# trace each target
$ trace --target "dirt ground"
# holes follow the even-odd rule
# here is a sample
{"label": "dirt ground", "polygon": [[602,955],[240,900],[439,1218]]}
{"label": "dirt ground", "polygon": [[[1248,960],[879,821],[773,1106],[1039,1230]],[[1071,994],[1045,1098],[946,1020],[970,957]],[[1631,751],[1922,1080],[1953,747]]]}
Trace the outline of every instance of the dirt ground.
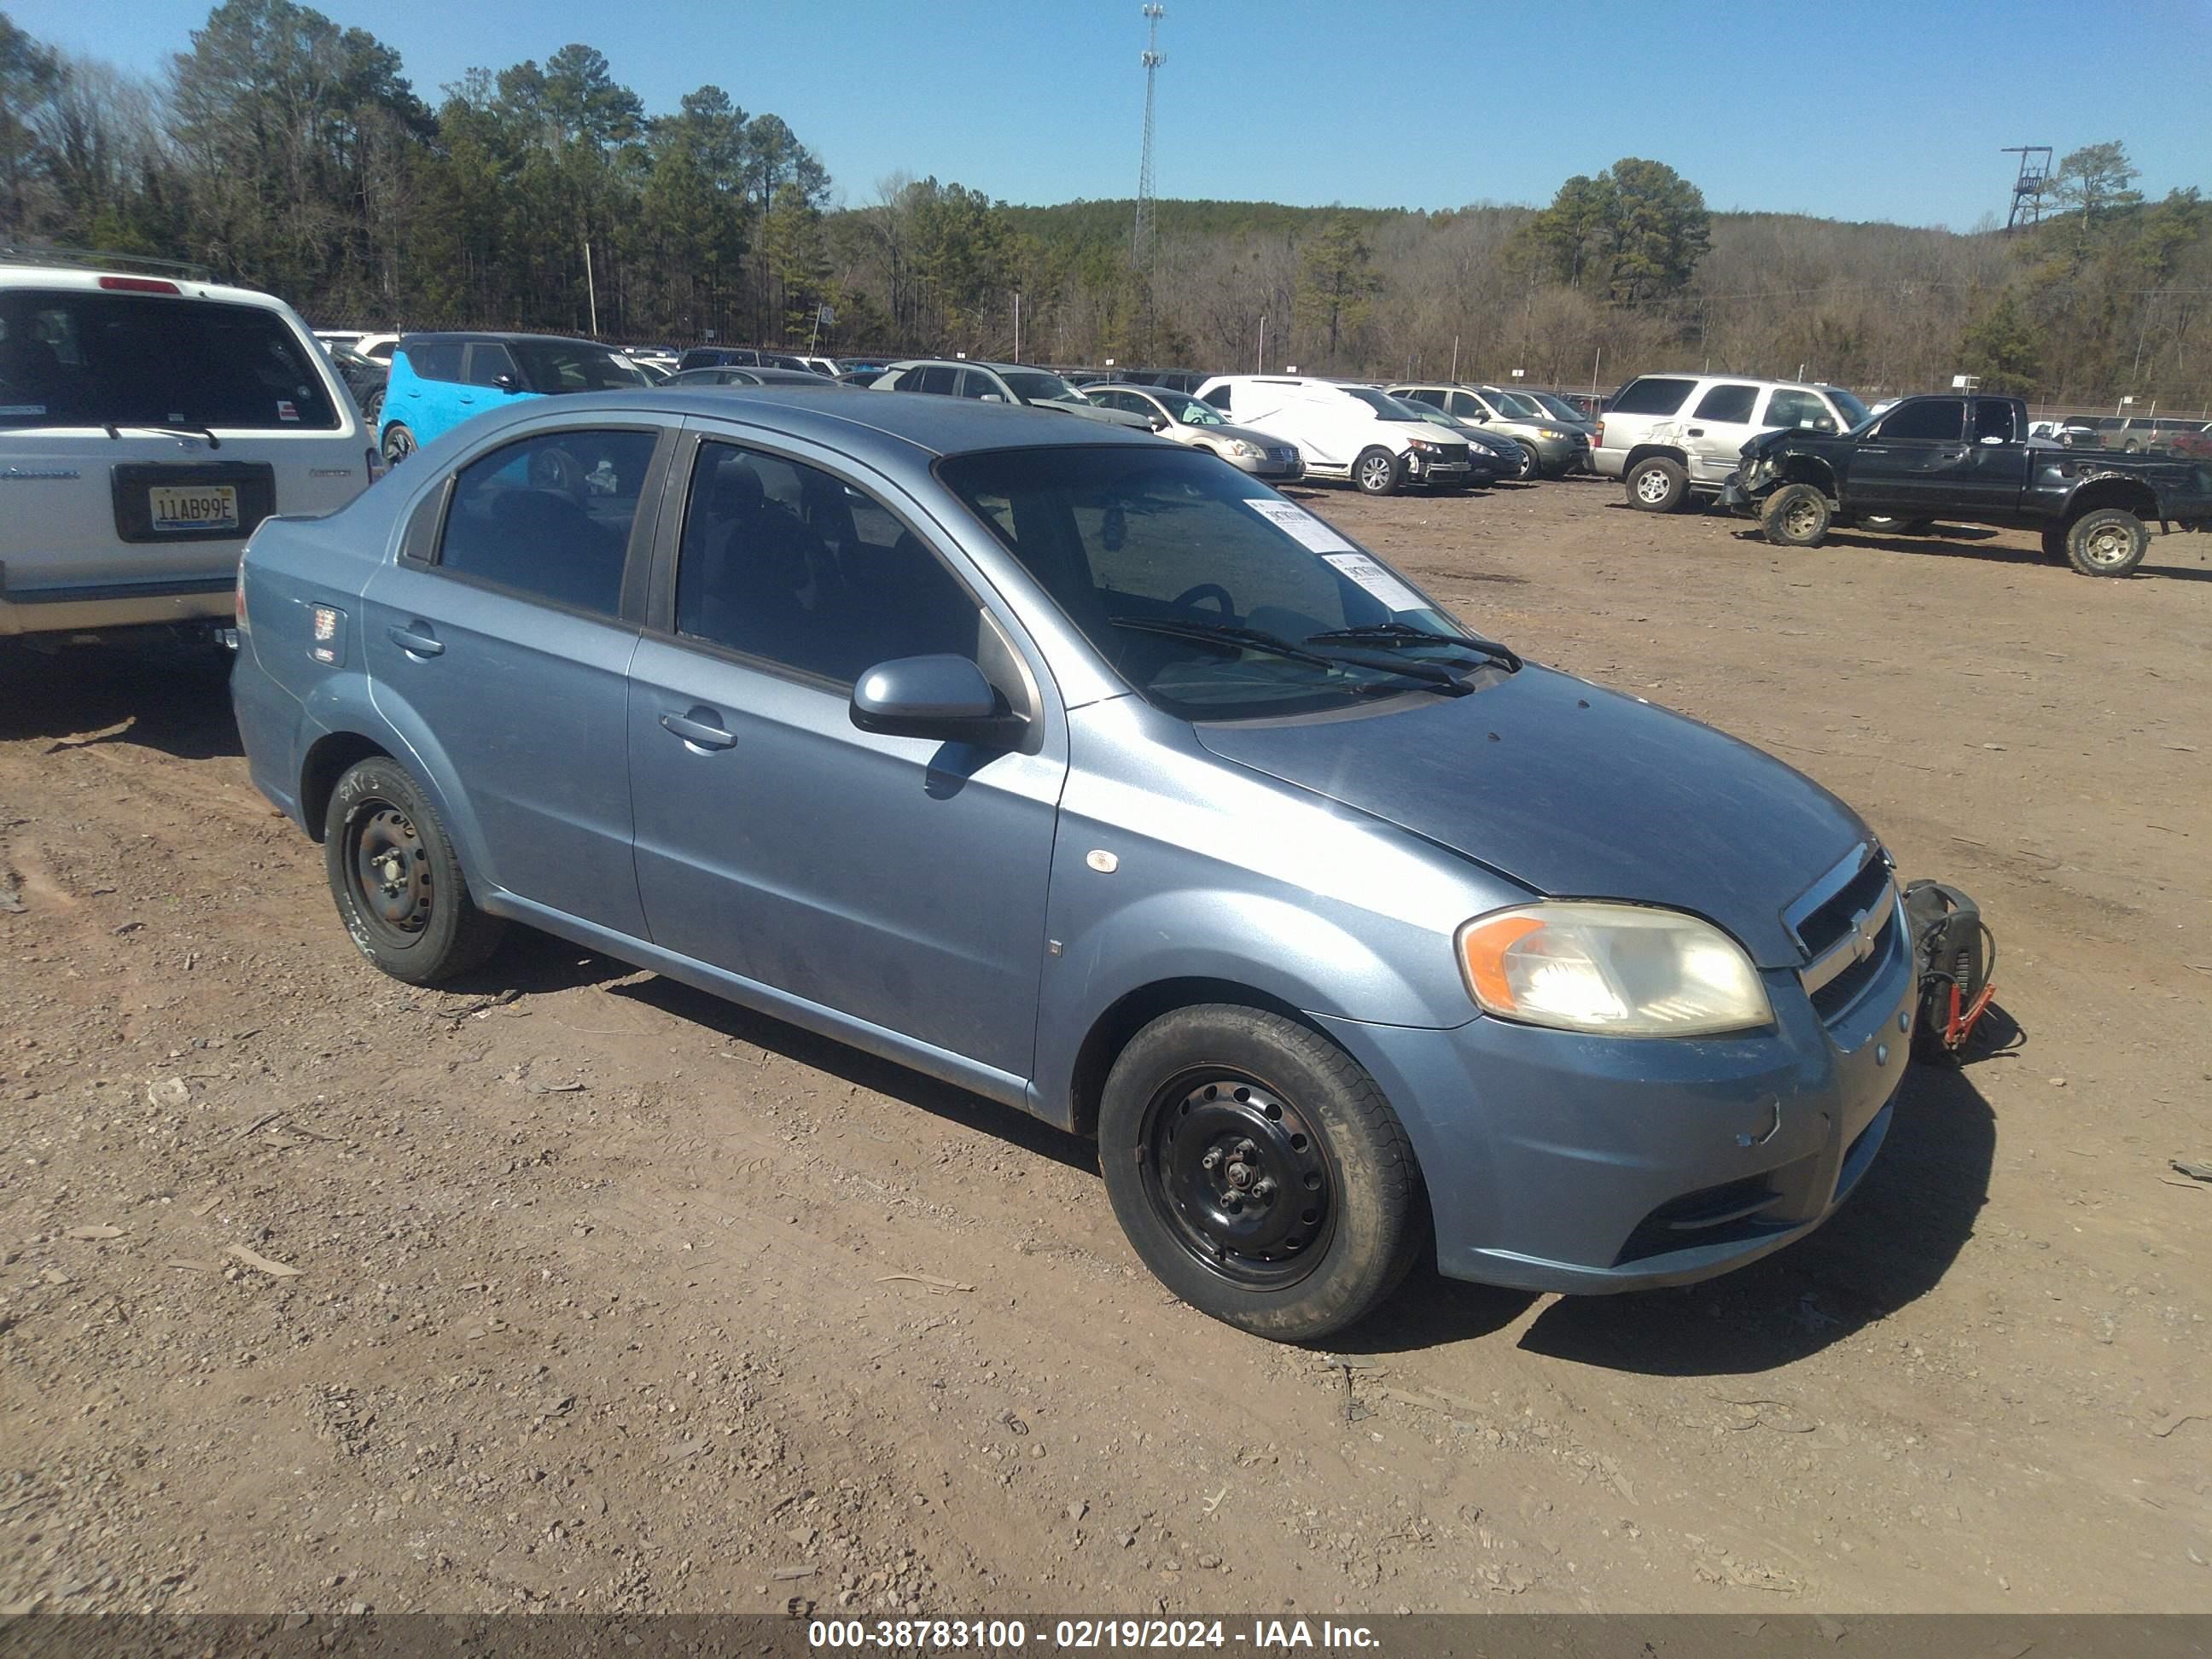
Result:
{"label": "dirt ground", "polygon": [[1314,494],[1313,504],[1526,653],[1708,720],[1777,751],[1862,809],[1913,873],[1950,878],[1981,899],[1998,933],[2008,1052],[1911,1078],[1889,1146],[1851,1206],[1812,1240],[1710,1285],[1614,1299],[1534,1298],[1418,1276],[1388,1312],[1330,1355],[1252,1340],[1175,1304],[1139,1267],[1110,1218],[1090,1147],[1011,1112],[592,955],[526,936],[459,992],[417,993],[374,975],[340,932],[313,848],[247,785],[219,668],[97,650],[0,663],[0,1607],[124,1610],[926,1610],[929,1612],[2212,1610],[2212,1190],[2168,1164],[2212,1160],[2212,536],[2166,538],[2132,580],[2076,577],[2013,533],[1927,544],[1844,535],[1813,554],[1774,550],[1723,517],[1637,515],[1612,485],[1581,480],[1442,501]]}

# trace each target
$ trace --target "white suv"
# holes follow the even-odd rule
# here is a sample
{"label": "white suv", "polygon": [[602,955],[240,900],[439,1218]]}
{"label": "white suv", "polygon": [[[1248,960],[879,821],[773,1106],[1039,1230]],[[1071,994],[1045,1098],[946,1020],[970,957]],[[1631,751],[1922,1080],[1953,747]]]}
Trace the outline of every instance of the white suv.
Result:
{"label": "white suv", "polygon": [[1640,510],[1664,513],[1682,509],[1693,495],[1715,496],[1739,465],[1742,445],[1765,431],[1788,427],[1832,433],[1850,429],[1868,417],[1868,410],[1852,393],[1834,386],[1771,381],[1728,375],[1665,374],[1640,376],[1615,394],[1599,421],[1590,462],[1595,473],[1624,478],[1629,505]]}
{"label": "white suv", "polygon": [[1228,374],[1210,379],[1199,386],[1198,397],[1227,413],[1234,422],[1294,446],[1301,452],[1306,477],[1346,479],[1366,495],[1389,495],[1408,484],[1462,489],[1473,477],[1469,447],[1409,406],[1372,386],[1348,385],[1309,377]]}
{"label": "white suv", "polygon": [[328,513],[354,499],[380,469],[373,441],[330,360],[292,309],[269,295],[182,278],[25,264],[0,264],[0,635],[54,637],[159,623],[209,629],[228,623],[240,550],[266,516]]}

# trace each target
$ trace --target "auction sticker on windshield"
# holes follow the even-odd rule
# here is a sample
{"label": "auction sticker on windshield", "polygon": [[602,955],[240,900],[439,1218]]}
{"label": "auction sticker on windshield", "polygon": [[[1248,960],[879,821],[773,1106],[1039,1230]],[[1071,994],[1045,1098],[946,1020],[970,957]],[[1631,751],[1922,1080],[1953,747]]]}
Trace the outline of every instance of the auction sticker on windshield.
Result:
{"label": "auction sticker on windshield", "polygon": [[1382,603],[1392,612],[1416,611],[1425,608],[1426,601],[1368,555],[1355,551],[1340,554],[1325,554],[1322,560]]}
{"label": "auction sticker on windshield", "polygon": [[1323,554],[1355,551],[1352,544],[1329,525],[1291,501],[1275,499],[1248,498],[1245,504],[1310,550]]}
{"label": "auction sticker on windshield", "polygon": [[153,530],[172,532],[239,529],[240,520],[236,489],[230,485],[205,485],[195,487],[153,487],[149,491],[149,514]]}

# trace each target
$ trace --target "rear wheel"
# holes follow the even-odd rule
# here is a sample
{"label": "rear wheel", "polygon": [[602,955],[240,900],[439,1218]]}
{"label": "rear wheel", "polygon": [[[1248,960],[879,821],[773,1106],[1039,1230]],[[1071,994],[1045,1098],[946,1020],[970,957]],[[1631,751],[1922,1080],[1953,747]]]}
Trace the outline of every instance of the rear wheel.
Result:
{"label": "rear wheel", "polygon": [[1354,483],[1362,493],[1371,495],[1389,495],[1396,492],[1401,483],[1398,459],[1387,449],[1376,446],[1363,452],[1355,461],[1352,471]]}
{"label": "rear wheel", "polygon": [[384,388],[379,387],[371,391],[362,403],[362,410],[364,420],[371,428],[374,427],[380,416],[384,399]]}
{"label": "rear wheel", "polygon": [[1372,1078],[1346,1054],[1310,1029],[1273,1013],[1224,1004],[1170,1012],[1141,1030],[1117,1058],[1103,1087],[1098,1127],[1101,1166],[1117,1218],[1146,1265],[1175,1293],[1200,1311],[1255,1334],[1285,1341],[1317,1340],[1356,1322],[1395,1290],[1430,1237],[1420,1182],[1406,1133]]}
{"label": "rear wheel", "polygon": [[456,851],[426,793],[406,769],[380,755],[357,763],[341,777],[331,798],[324,819],[326,875],[342,920],[359,951],[382,971],[405,982],[426,986],[465,972],[487,961],[502,938],[504,923],[478,909],[467,890]]}
{"label": "rear wheel", "polygon": [[1825,539],[1831,523],[1831,512],[1826,495],[1815,485],[1798,483],[1785,484],[1768,496],[1761,512],[1762,526],[1767,539],[1776,545],[1802,548],[1819,547]]}
{"label": "rear wheel", "polygon": [[1638,463],[1630,470],[1625,481],[1628,501],[1634,509],[1655,513],[1673,513],[1680,510],[1687,501],[1689,491],[1686,471],[1680,464],[1665,456],[1654,456]]}
{"label": "rear wheel", "polygon": [[387,464],[396,465],[415,453],[417,445],[410,429],[404,425],[395,422],[385,429],[381,444],[382,453]]}
{"label": "rear wheel", "polygon": [[2136,569],[2148,552],[2148,532],[2142,521],[2124,509],[2108,508],[2093,511],[2075,520],[2066,535],[2065,550],[2069,564],[2081,574],[2100,576],[2127,576]]}

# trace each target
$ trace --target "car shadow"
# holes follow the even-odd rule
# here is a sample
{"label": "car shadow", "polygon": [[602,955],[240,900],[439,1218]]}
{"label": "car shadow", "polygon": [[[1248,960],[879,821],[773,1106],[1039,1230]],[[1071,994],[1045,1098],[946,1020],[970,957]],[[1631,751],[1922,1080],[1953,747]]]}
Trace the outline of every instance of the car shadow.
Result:
{"label": "car shadow", "polygon": [[1519,1342],[1528,1351],[1609,1370],[1675,1376],[1758,1374],[1796,1363],[1879,1322],[1934,1289],[1972,1236],[1987,1194],[1996,1146],[1996,1117],[1964,1066],[1917,1064],[1908,1072],[1886,1146],[1852,1198],[1831,1221],[1808,1237],[1734,1273],[1689,1287],[1597,1297],[1563,1297],[1542,1310]]}
{"label": "car shadow", "polygon": [[652,975],[609,987],[610,994],[636,1001],[848,1083],[929,1113],[933,1116],[1095,1176],[1100,1173],[1094,1142],[1061,1130],[1031,1115],[766,1014],[762,1014],[665,977]]}
{"label": "car shadow", "polygon": [[[1917,537],[1883,536],[1854,531],[1830,531],[1822,547],[1840,550],[1867,550],[1921,555],[2016,566],[2063,568],[2063,562],[2040,551],[1996,542],[1997,531],[1984,527],[1948,527],[1940,533]],[[2212,566],[2188,567],[2157,562],[2164,544],[2185,533],[2178,532],[2174,537],[2153,536],[2145,563],[2132,573],[2134,577],[2161,577],[2190,581],[2212,580]],[[1734,531],[1735,540],[1766,545],[1763,533],[1755,526]],[[2212,557],[2212,538],[2203,544],[2201,556]]]}
{"label": "car shadow", "polygon": [[86,645],[46,650],[13,642],[0,647],[0,741],[50,740],[46,753],[113,744],[140,744],[186,761],[237,757],[243,753],[232,713],[229,692],[230,654],[206,644]]}

